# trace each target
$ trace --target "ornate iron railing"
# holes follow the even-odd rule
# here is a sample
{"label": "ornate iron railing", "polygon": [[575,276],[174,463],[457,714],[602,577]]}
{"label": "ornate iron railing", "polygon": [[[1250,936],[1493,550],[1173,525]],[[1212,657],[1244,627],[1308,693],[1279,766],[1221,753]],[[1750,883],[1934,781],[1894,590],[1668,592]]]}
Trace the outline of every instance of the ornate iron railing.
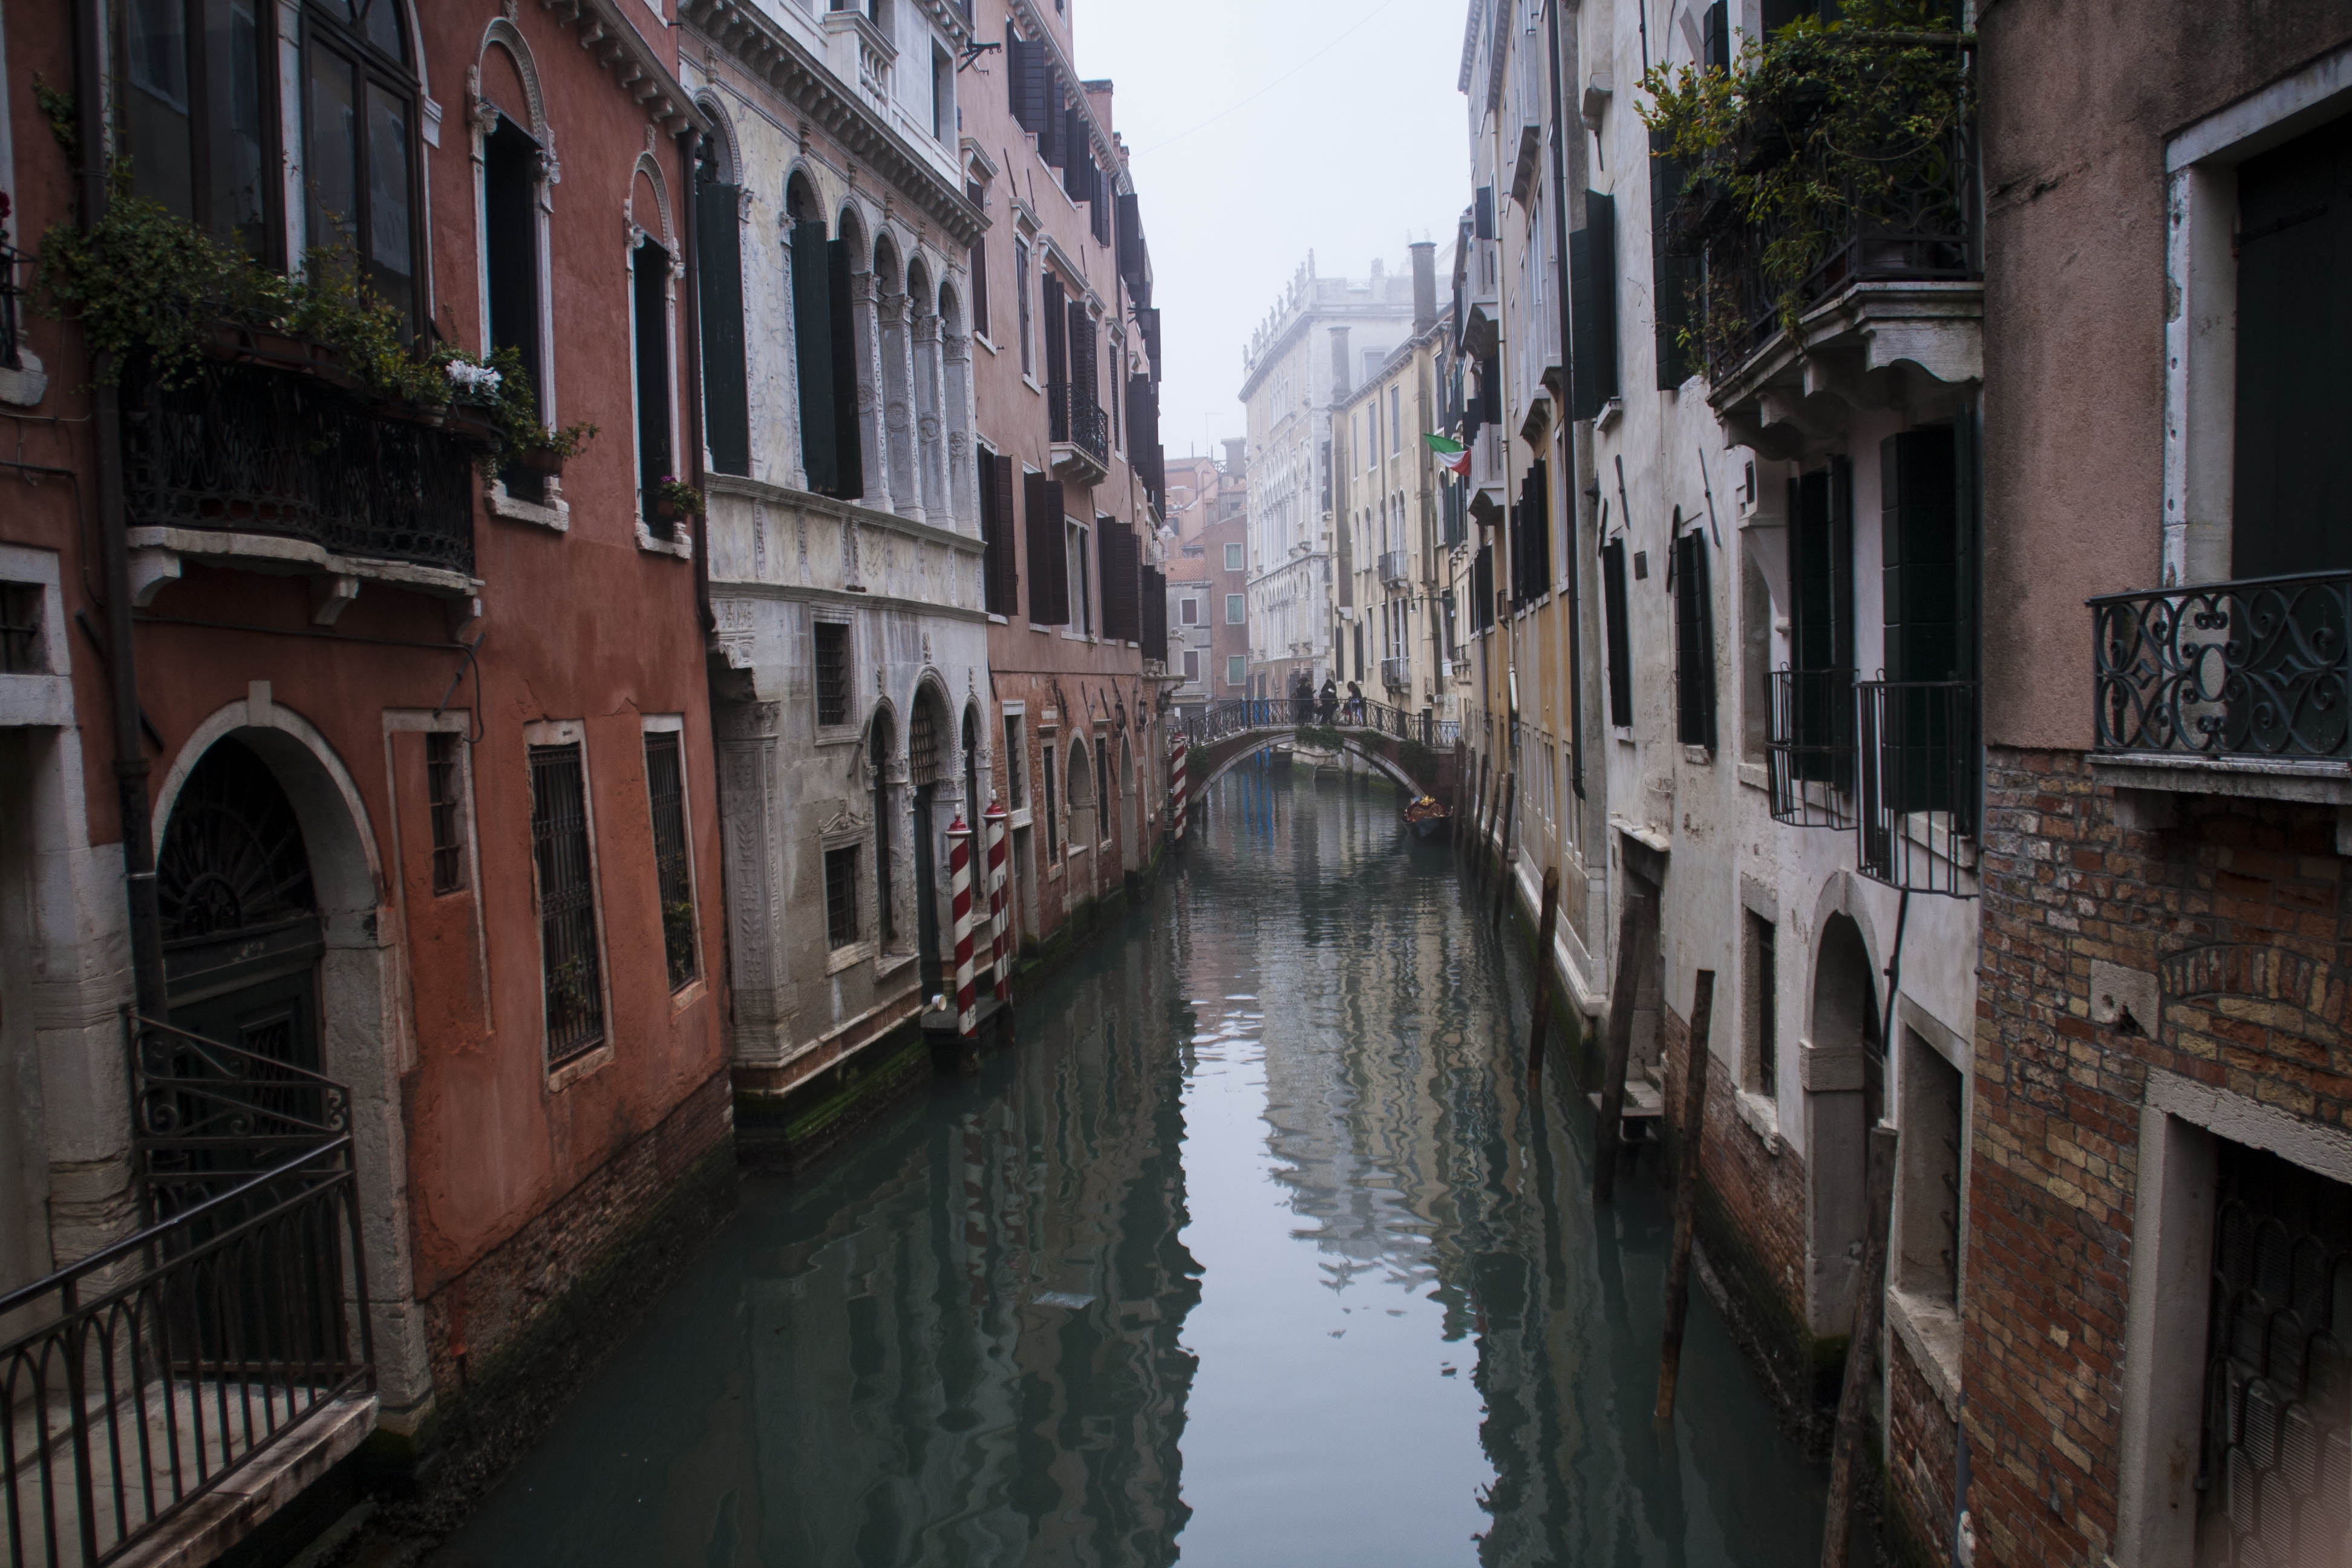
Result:
{"label": "ornate iron railing", "polygon": [[125,1015],[132,1069],[133,1137],[154,1220],[167,1220],[297,1153],[349,1134],[349,1093],[342,1085],[306,1068],[132,1014]]}
{"label": "ornate iron railing", "polygon": [[[1324,723],[1327,716],[1319,698],[1305,701],[1287,698],[1234,700],[1211,704],[1195,715],[1173,720],[1171,729],[1196,746],[1237,734],[1261,729],[1290,729]],[[1329,725],[1341,731],[1366,730],[1430,747],[1454,745],[1459,742],[1461,727],[1457,721],[1438,721],[1433,710],[1411,710],[1340,696],[1328,714]]]}
{"label": "ornate iron railing", "polygon": [[2352,753],[2352,669],[2347,669],[2347,647],[2352,647],[2352,572],[2295,575],[2101,596],[2089,601],[2095,622],[2095,750],[2105,752],[2144,752],[2200,757],[2344,758]]}
{"label": "ornate iron railing", "polygon": [[206,362],[184,384],[167,388],[150,376],[128,387],[123,442],[127,509],[131,524],[288,536],[310,542],[341,557],[394,562],[470,574],[474,564],[472,443],[446,426],[363,403],[359,396],[313,375],[244,363]]}
{"label": "ornate iron railing", "polygon": [[1857,683],[1860,796],[1858,868],[1864,876],[1899,889],[1971,898],[1981,783],[1979,686],[1975,681],[1892,682],[1884,680]]}
{"label": "ornate iron railing", "polygon": [[[1973,139],[1964,129],[1893,161],[1893,190],[1864,195],[1849,190],[1818,258],[1794,288],[1798,312],[1809,310],[1853,284],[1870,281],[1967,279],[1981,277]],[[1702,179],[1685,192],[1676,223],[1712,231],[1702,242],[1707,262],[1706,345],[1710,379],[1720,382],[1740,368],[1782,330],[1784,280],[1767,277],[1766,257],[1787,237],[1784,227],[1708,220],[1722,204],[1711,184]]]}
{"label": "ornate iron railing", "polygon": [[162,1524],[235,1476],[324,1405],[370,1385],[373,1362],[350,1136],[320,1142],[76,1264],[0,1299],[0,1322],[30,1323],[0,1344],[0,1469],[8,1483],[0,1501],[12,1565],[88,1568],[119,1559]]}
{"label": "ornate iron railing", "polygon": [[1796,826],[1848,829],[1854,826],[1855,683],[1853,669],[1795,670],[1785,667],[1770,674],[1765,752],[1771,815],[1776,821]]}
{"label": "ornate iron railing", "polygon": [[1046,386],[1049,412],[1049,436],[1052,442],[1074,445],[1101,461],[1108,461],[1108,419],[1106,411],[1097,405],[1090,388],[1070,382],[1051,382]]}

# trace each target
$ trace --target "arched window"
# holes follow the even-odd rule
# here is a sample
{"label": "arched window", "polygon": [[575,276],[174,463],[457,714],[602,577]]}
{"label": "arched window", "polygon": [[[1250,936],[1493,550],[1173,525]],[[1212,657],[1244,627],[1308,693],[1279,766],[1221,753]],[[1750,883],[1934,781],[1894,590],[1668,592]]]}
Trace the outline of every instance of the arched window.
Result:
{"label": "arched window", "polygon": [[257,0],[125,0],[120,24],[124,86],[121,95],[122,127],[135,191],[257,258],[270,259],[278,202],[272,7]]}
{"label": "arched window", "polygon": [[[748,377],[740,237],[740,186],[719,135],[705,136],[698,145],[693,197],[695,203],[701,357],[704,385],[705,447],[712,470],[748,477],[751,468]],[[701,104],[718,121],[718,106],[706,98]]]}
{"label": "arched window", "polygon": [[1070,745],[1067,792],[1069,809],[1068,837],[1073,849],[1091,848],[1099,838],[1096,824],[1096,795],[1087,743],[1082,738],[1074,737]]}
{"label": "arched window", "polygon": [[850,282],[852,237],[845,220],[843,238],[827,239],[827,223],[807,180],[795,174],[787,186],[787,212],[792,220],[791,266],[799,408],[804,473],[811,490],[843,500],[860,499],[864,494],[862,445],[857,421]]}
{"label": "arched window", "polygon": [[310,247],[345,253],[369,291],[398,310],[413,331],[418,323],[418,239],[414,151],[416,86],[399,0],[311,0],[303,11],[306,239]]}

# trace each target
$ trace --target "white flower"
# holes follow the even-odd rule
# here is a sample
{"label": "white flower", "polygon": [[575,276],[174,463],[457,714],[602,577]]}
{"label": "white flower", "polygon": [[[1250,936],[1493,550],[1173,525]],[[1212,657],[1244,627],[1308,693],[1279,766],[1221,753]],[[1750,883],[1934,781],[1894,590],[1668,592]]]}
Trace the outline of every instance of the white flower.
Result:
{"label": "white flower", "polygon": [[494,394],[501,384],[501,374],[493,367],[463,361],[452,361],[446,365],[446,375],[454,385],[462,391],[483,395]]}

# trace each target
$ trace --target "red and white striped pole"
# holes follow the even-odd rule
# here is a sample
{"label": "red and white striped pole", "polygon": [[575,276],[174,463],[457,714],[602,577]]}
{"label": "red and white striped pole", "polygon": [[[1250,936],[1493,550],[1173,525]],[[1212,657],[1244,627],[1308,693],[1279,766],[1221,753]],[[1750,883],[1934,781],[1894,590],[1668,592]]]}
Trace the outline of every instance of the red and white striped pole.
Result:
{"label": "red and white striped pole", "polygon": [[975,1033],[972,947],[971,830],[959,812],[947,831],[950,845],[950,868],[955,947],[955,1004],[958,1035],[968,1039]]}
{"label": "red and white striped pole", "polygon": [[1174,738],[1171,759],[1172,837],[1180,841],[1183,837],[1188,818],[1187,781],[1187,758],[1189,744],[1186,737],[1180,731]]}
{"label": "red and white striped pole", "polygon": [[1010,963],[1012,939],[1007,917],[1010,905],[1007,883],[1006,842],[1008,813],[992,793],[983,816],[985,838],[986,871],[991,922],[991,963],[993,994],[1000,1003],[1010,1002]]}

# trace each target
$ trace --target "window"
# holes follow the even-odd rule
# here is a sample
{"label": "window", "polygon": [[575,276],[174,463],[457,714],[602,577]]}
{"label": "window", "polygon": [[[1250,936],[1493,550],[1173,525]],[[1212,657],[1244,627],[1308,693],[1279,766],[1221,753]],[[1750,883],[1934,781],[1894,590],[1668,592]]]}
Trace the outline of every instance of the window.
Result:
{"label": "window", "polygon": [[1794,778],[1831,782],[1840,791],[1853,785],[1854,627],[1851,467],[1839,458],[1827,468],[1802,475],[1795,483],[1790,546],[1792,589],[1790,605],[1790,760]]}
{"label": "window", "polygon": [[42,583],[0,582],[0,674],[49,674],[45,626],[46,589]]}
{"label": "window", "polygon": [[1013,542],[1013,458],[981,448],[977,453],[978,484],[983,548],[983,584],[985,607],[990,614],[1009,616],[1017,612],[1019,574]]}
{"label": "window", "polygon": [[1243,687],[1246,681],[1245,656],[1238,654],[1228,655],[1226,669],[1226,684],[1234,687]]}
{"label": "window", "polygon": [[1042,748],[1042,776],[1044,784],[1047,857],[1049,862],[1061,858],[1056,787],[1055,747],[1049,743]]}
{"label": "window", "polygon": [[1401,406],[1401,386],[1391,384],[1389,390],[1388,405],[1389,416],[1389,439],[1388,449],[1393,454],[1402,450],[1402,438]]}
{"label": "window", "polygon": [[953,96],[954,70],[950,58],[934,42],[931,52],[931,133],[936,141],[947,142],[956,123],[956,113]]}
{"label": "window", "polygon": [[1714,750],[1716,742],[1715,657],[1707,540],[1704,530],[1694,530],[1676,536],[1673,544],[1675,571],[1677,736],[1684,744]]}
{"label": "window", "polygon": [[824,856],[824,892],[829,947],[836,949],[855,943],[859,938],[859,920],[857,905],[858,846],[852,844],[826,850]]}
{"label": "window", "polygon": [[[494,351],[511,348],[530,376],[537,406],[544,410],[541,354],[541,323],[539,215],[541,149],[528,131],[501,112],[493,130],[483,139],[483,240],[488,346]],[[510,476],[509,488],[523,476],[519,468]]]}
{"label": "window", "polygon": [[850,714],[851,626],[842,622],[817,621],[814,626],[815,718],[819,726],[847,724]]}
{"label": "window", "polygon": [[1006,768],[1009,805],[1008,809],[1014,811],[1024,809],[1028,804],[1025,786],[1025,750],[1024,742],[1024,719],[1019,715],[1008,715],[1004,719]]}
{"label": "window", "polygon": [[849,245],[845,241],[827,239],[827,227],[812,190],[797,174],[788,185],[786,203],[792,224],[792,289],[803,466],[811,490],[838,499],[854,500],[863,496],[862,441],[856,413],[856,353],[851,314]]}
{"label": "window", "polygon": [[[972,331],[983,339],[992,338],[988,279],[987,255],[984,235],[976,236],[970,248],[969,262]],[[965,193],[974,207],[986,213],[986,188],[979,182],[968,182]]]}
{"label": "window", "polygon": [[1960,1071],[1916,1030],[1906,1026],[1901,1032],[1904,1041],[1899,1254],[1893,1263],[1896,1289],[1948,1307],[1957,1307],[1960,1247],[1960,1192],[1963,1089]]}
{"label": "window", "polygon": [[1586,199],[1587,225],[1570,235],[1570,279],[1572,417],[1581,420],[1595,417],[1604,404],[1619,395],[1617,307],[1615,294],[1618,273],[1612,196],[1588,191]]}
{"label": "window", "polygon": [[[312,247],[344,253],[361,280],[414,330],[417,316],[412,112],[416,89],[406,65],[406,29],[394,0],[334,0],[305,8],[307,240]],[[264,159],[260,179],[276,173],[278,159]]]}
{"label": "window", "polygon": [[1089,580],[1087,566],[1088,528],[1074,520],[1066,520],[1067,580],[1071,589],[1071,614],[1067,623],[1074,631],[1091,634],[1094,629]]}
{"label": "window", "polygon": [[1031,266],[1031,251],[1027,242],[1015,238],[1014,243],[1014,282],[1017,302],[1017,332],[1021,369],[1024,374],[1034,377],[1034,367],[1032,325],[1033,314],[1030,280]]}
{"label": "window", "polygon": [[[276,13],[257,0],[127,0],[122,16],[127,84],[120,99],[133,190],[256,258],[267,258],[269,249],[274,181],[278,166],[270,116],[276,71],[267,19]],[[391,0],[379,0],[397,35]]]}
{"label": "window", "polygon": [[632,288],[639,480],[640,517],[652,519],[655,486],[675,473],[670,452],[670,377],[667,310],[670,260],[669,253],[648,234],[632,253]]}
{"label": "window", "polygon": [[750,472],[750,426],[740,226],[740,186],[722,179],[715,138],[704,137],[698,144],[696,165],[695,205],[705,446],[713,471],[747,476]]}
{"label": "window", "polygon": [[1199,621],[1199,605],[1195,598],[1188,596],[1180,600],[1180,624],[1183,626],[1196,626]]}
{"label": "window", "polygon": [[463,837],[464,822],[459,753],[461,737],[455,732],[436,731],[425,735],[426,798],[430,821],[433,893],[442,895],[463,890],[467,884],[467,865]]}
{"label": "window", "polygon": [[531,829],[541,932],[547,1059],[551,1067],[595,1047],[604,1039],[600,944],[597,927],[591,837],[582,743],[576,741],[530,747],[529,752],[532,794]]}
{"label": "window", "polygon": [[[1622,536],[1605,542],[1601,549],[1610,723],[1616,728],[1630,728],[1633,722],[1633,678],[1630,647],[1629,610],[1625,541]],[[1487,547],[1481,546],[1482,561]]]}
{"label": "window", "polygon": [[698,975],[696,936],[697,914],[693,892],[679,731],[663,730],[645,733],[645,754],[656,867],[656,878],[669,987],[675,993]]}
{"label": "window", "polygon": [[1229,572],[1239,572],[1245,570],[1245,546],[1241,543],[1228,543],[1223,546],[1224,569]]}
{"label": "window", "polygon": [[1230,594],[1225,596],[1225,624],[1230,625],[1245,625],[1245,595],[1238,594]]}
{"label": "window", "polygon": [[1062,482],[1053,474],[1026,473],[1024,478],[1027,558],[1030,573],[1028,620],[1038,627],[1070,624],[1070,553],[1066,539],[1059,535],[1066,525]]}
{"label": "window", "polygon": [[1741,963],[1743,1030],[1748,1045],[1745,1059],[1745,1088],[1749,1091],[1770,1099],[1777,1094],[1777,966],[1775,922],[1752,910],[1744,910]]}
{"label": "window", "polygon": [[1200,674],[1200,656],[1198,650],[1187,649],[1183,655],[1182,668],[1185,679],[1189,682],[1197,681]]}

